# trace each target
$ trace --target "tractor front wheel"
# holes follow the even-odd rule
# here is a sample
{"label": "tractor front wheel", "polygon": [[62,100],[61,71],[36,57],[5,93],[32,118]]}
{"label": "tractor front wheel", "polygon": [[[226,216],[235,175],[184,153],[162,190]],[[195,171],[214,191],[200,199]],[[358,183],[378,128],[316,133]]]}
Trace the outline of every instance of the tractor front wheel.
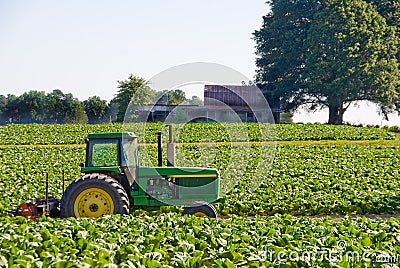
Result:
{"label": "tractor front wheel", "polygon": [[193,215],[199,217],[203,217],[205,216],[213,218],[217,218],[217,212],[213,205],[210,204],[206,202],[198,201],[200,202],[195,202],[191,204],[184,208],[182,215]]}
{"label": "tractor front wheel", "polygon": [[71,217],[75,217],[79,218],[84,217],[99,217],[110,214],[127,214],[129,211],[129,199],[126,192],[120,183],[112,177],[102,174],[95,173],[93,174],[88,174],[78,178],[68,186],[62,198],[60,209],[62,218]]}

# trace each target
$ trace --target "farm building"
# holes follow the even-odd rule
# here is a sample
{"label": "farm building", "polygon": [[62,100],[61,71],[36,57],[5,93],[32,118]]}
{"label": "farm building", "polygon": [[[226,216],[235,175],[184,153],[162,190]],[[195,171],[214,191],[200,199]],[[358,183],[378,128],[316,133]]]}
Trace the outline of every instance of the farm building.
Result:
{"label": "farm building", "polygon": [[[262,95],[256,86],[223,85],[205,85],[204,90],[204,106],[194,105],[169,105],[161,104],[142,106],[140,109],[141,118],[147,117],[147,121],[153,122],[158,121],[164,121],[171,113],[180,113],[184,122],[186,118],[193,121],[233,121],[238,120],[238,116],[242,122],[255,122],[266,109],[264,102],[260,102],[259,99]],[[268,102],[276,123],[280,116],[279,100],[272,100],[269,97]]]}
{"label": "farm building", "polygon": [[[259,100],[261,93],[258,87],[253,85],[205,85],[204,94],[204,107],[213,105],[215,99],[231,107],[242,119],[242,121],[248,122],[252,122],[256,121],[254,117],[254,112],[265,111],[266,108],[263,102]],[[280,108],[279,99],[270,97],[267,96],[267,101],[274,117],[275,122],[277,123],[280,115]]]}

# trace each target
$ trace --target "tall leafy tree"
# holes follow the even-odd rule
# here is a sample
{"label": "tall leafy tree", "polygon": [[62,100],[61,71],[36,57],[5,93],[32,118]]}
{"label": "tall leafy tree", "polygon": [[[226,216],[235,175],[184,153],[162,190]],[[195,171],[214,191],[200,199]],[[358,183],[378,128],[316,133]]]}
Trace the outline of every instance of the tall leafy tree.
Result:
{"label": "tall leafy tree", "polygon": [[397,32],[400,32],[400,0],[366,0],[366,2],[371,4],[375,6],[379,14],[383,16],[386,20],[387,24],[390,26],[396,26],[397,28]]}
{"label": "tall leafy tree", "polygon": [[[397,36],[400,36],[400,0],[384,0],[386,1],[378,0],[366,0],[366,2],[373,4],[376,8],[379,13],[380,14],[386,19],[387,25],[395,27]],[[400,61],[400,46],[398,46],[397,60]],[[396,104],[398,109],[400,109],[400,99],[398,104]]]}
{"label": "tall leafy tree", "polygon": [[85,112],[88,118],[88,123],[98,123],[102,122],[106,120],[106,116],[108,112],[108,107],[107,102],[106,100],[102,100],[99,96],[94,96],[89,98],[83,102]]}
{"label": "tall leafy tree", "polygon": [[10,94],[9,93],[5,99],[5,100],[4,106],[2,108],[2,112],[4,117],[7,118],[7,123],[18,123],[20,118],[19,113],[19,107],[20,109],[18,98],[17,96]]}
{"label": "tall leafy tree", "polygon": [[0,125],[2,125],[8,123],[8,117],[5,112],[5,110],[7,103],[7,97],[3,95],[0,95]]}
{"label": "tall leafy tree", "polygon": [[266,3],[270,5],[271,10],[267,15],[263,17],[263,24],[260,30],[254,31],[254,39],[256,42],[256,64],[257,68],[256,81],[261,88],[271,94],[280,98],[282,107],[286,110],[293,109],[302,104],[301,90],[303,86],[301,82],[300,75],[304,68],[304,53],[307,49],[304,44],[314,15],[322,6],[325,1],[311,0],[271,0]]}
{"label": "tall leafy tree", "polygon": [[84,112],[84,107],[82,102],[75,98],[70,93],[64,94],[60,89],[55,89],[50,93],[46,95],[46,123],[87,123],[87,118]]}
{"label": "tall leafy tree", "polygon": [[46,114],[45,105],[46,95],[44,91],[36,91],[32,90],[24,93],[18,97],[19,109],[20,123],[41,123],[45,122],[46,118]]}
{"label": "tall leafy tree", "polygon": [[[146,105],[151,103],[155,94],[153,90],[148,86],[148,82],[144,79],[130,74],[127,80],[117,81],[119,90],[115,98],[115,102],[118,103],[118,108],[117,121],[123,122],[125,117],[126,112],[131,118],[128,120],[133,119],[137,116],[136,112],[138,106]],[[128,107],[131,110],[127,112]]]}
{"label": "tall leafy tree", "polygon": [[173,90],[169,91],[169,103],[172,105],[178,105],[186,101],[187,101],[186,95],[185,92],[180,89],[175,89],[177,90]]}
{"label": "tall leafy tree", "polygon": [[157,104],[168,105],[178,105],[186,101],[187,101],[186,95],[185,92],[180,89],[176,89],[174,90],[165,90],[157,92],[155,98],[157,102]]}
{"label": "tall leafy tree", "polygon": [[62,91],[58,89],[54,89],[52,92],[47,94],[46,97],[46,116],[47,114],[46,122],[49,123],[63,123],[65,116],[65,104],[64,106],[65,95]]}
{"label": "tall leafy tree", "polygon": [[107,119],[111,122],[117,121],[118,110],[118,106],[119,106],[115,98],[108,103],[107,112],[107,116],[106,114]]}
{"label": "tall leafy tree", "polygon": [[200,97],[196,96],[192,96],[192,98],[188,100],[188,104],[192,105],[196,105],[200,106],[204,105],[204,102]]}
{"label": "tall leafy tree", "polygon": [[[271,12],[263,17],[264,21],[262,28],[254,33],[254,38],[257,44],[256,48],[257,82],[270,98],[279,97],[283,110],[292,111],[305,104],[312,110],[322,107],[330,107],[329,123],[342,123],[344,113],[351,102],[359,100],[369,100],[377,104],[384,115],[394,109],[393,101],[397,98],[398,76],[395,67],[397,63],[393,55],[397,53],[397,59],[400,58],[398,41],[393,31],[400,37],[399,15],[400,9],[400,0],[390,0],[386,1],[374,0],[339,1],[323,0],[270,0]],[[323,72],[341,76],[345,68],[350,68],[351,75],[335,80],[335,85],[323,78]],[[350,91],[352,96],[348,95],[344,102],[340,100],[333,101],[333,87],[341,85],[335,95],[345,96]],[[343,13],[348,13],[344,18],[338,12],[334,13],[334,6]],[[318,57],[318,51],[326,56]],[[331,14],[339,15],[340,19],[336,18]],[[352,44],[353,34],[356,41]],[[363,76],[359,71],[364,68]],[[352,53],[352,49],[356,49],[357,53]],[[375,6],[370,6],[367,1]],[[344,91],[343,86],[348,87]],[[328,60],[329,55],[333,56]]]}
{"label": "tall leafy tree", "polygon": [[305,68],[303,72],[303,81],[307,86],[306,92],[307,97],[306,102],[312,104],[311,108],[329,107],[329,118],[328,123],[340,125],[343,121],[343,114],[352,102],[363,100],[368,100],[378,105],[383,114],[393,111],[399,95],[398,88],[400,75],[396,56],[398,49],[399,41],[394,27],[387,26],[385,19],[369,4],[362,0],[331,0],[327,6],[316,14],[315,19],[310,27],[305,45],[307,49],[305,53]]}
{"label": "tall leafy tree", "polygon": [[82,102],[77,99],[73,97],[73,95],[69,93],[65,95],[64,105],[65,109],[65,115],[63,121],[63,123],[74,124],[82,124],[87,123],[88,119],[87,116],[84,111],[84,106]]}

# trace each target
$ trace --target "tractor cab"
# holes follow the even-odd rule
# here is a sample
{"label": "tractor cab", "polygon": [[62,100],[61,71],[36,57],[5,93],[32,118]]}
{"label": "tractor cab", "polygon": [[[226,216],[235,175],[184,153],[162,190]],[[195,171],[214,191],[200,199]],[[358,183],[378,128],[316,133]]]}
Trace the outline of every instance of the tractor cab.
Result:
{"label": "tractor cab", "polygon": [[89,134],[86,140],[86,158],[85,163],[81,169],[82,173],[90,173],[97,172],[111,175],[119,178],[119,182],[126,188],[130,188],[134,184],[135,180],[138,163],[138,149],[137,138],[132,132],[123,132],[121,133],[103,133]]}
{"label": "tractor cab", "polygon": [[86,156],[85,167],[116,167],[137,166],[137,139],[132,132],[126,132],[124,133],[108,133],[90,134],[86,140],[87,145],[86,148]]}

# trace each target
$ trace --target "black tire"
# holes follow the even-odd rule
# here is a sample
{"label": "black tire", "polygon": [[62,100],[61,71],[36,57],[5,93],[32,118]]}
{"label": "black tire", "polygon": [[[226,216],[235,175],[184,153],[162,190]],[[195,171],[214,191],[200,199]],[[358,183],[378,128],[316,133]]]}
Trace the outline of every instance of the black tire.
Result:
{"label": "black tire", "polygon": [[59,218],[60,216],[60,211],[57,207],[57,209],[54,209],[50,210],[49,215],[51,218]]}
{"label": "black tire", "polygon": [[200,217],[205,216],[213,218],[217,218],[218,216],[217,212],[213,205],[206,202],[200,201],[191,204],[185,207],[183,212],[182,215],[192,215]]}
{"label": "black tire", "polygon": [[129,199],[127,194],[122,185],[115,179],[107,175],[96,173],[91,174],[87,174],[78,178],[68,186],[62,197],[60,208],[61,218],[74,217],[100,217],[107,214],[125,214],[129,213]]}

